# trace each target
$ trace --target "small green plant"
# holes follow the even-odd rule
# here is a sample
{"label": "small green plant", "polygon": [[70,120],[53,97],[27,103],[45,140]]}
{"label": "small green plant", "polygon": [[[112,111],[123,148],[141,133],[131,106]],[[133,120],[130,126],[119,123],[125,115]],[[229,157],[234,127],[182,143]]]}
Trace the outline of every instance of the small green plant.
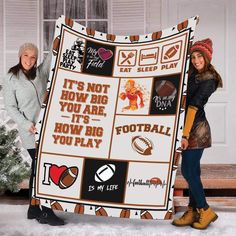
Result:
{"label": "small green plant", "polygon": [[5,126],[0,126],[0,192],[4,192],[5,190],[9,190],[14,192],[19,190],[18,188],[18,184],[22,182],[24,179],[29,178],[30,174],[30,170],[29,165],[27,162],[23,161],[22,157],[20,155],[20,149],[16,147],[16,145],[15,140],[18,133],[19,132],[15,129],[8,131],[7,131]]}

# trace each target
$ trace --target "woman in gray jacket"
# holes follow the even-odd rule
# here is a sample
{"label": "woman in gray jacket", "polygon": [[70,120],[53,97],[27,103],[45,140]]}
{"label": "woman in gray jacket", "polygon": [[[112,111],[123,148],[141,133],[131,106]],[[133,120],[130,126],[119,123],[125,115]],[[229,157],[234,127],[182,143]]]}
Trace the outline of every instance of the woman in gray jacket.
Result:
{"label": "woman in gray jacket", "polygon": [[32,195],[33,181],[36,161],[35,160],[36,151],[35,146],[35,134],[36,130],[35,125],[40,112],[41,106],[46,88],[47,82],[49,75],[51,56],[50,52],[43,63],[37,67],[38,49],[33,43],[25,43],[20,47],[18,55],[19,57],[19,63],[13,67],[9,69],[7,76],[5,77],[3,86],[5,107],[8,113],[15,122],[17,123],[23,146],[29,153],[32,159],[31,174],[29,185],[30,203],[27,215],[27,219],[36,219],[41,223],[53,225],[63,225],[64,221],[56,216],[53,211],[49,208],[42,206],[41,210],[39,203]]}

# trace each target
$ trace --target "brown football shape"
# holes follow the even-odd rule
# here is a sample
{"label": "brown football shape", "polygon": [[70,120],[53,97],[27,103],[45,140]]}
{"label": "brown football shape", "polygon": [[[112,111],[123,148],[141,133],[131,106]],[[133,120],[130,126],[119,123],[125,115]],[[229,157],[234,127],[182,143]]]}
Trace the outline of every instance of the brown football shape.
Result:
{"label": "brown football shape", "polygon": [[92,36],[92,38],[95,34],[95,30],[87,27],[86,29],[87,35]]}
{"label": "brown football shape", "polygon": [[106,211],[103,207],[96,207],[95,210],[95,214],[98,216],[108,216],[108,215]]}
{"label": "brown football shape", "polygon": [[74,21],[70,18],[67,18],[66,16],[65,20],[65,24],[70,27],[72,28],[73,26]]}
{"label": "brown football shape", "polygon": [[139,35],[130,35],[130,40],[131,42],[135,42],[139,40]]}
{"label": "brown football shape", "polygon": [[162,183],[161,179],[157,177],[153,177],[150,181],[151,184],[156,185],[162,185]]}
{"label": "brown football shape", "polygon": [[75,166],[68,168],[61,174],[59,182],[59,186],[61,189],[65,189],[68,188],[73,185],[73,184],[76,180],[78,175],[78,171],[79,172],[77,167]]}
{"label": "brown football shape", "polygon": [[48,90],[44,93],[43,102],[43,106],[45,107],[48,102],[49,94],[49,90]]}
{"label": "brown football shape", "polygon": [[152,215],[146,210],[141,210],[140,215],[141,219],[153,219]]}
{"label": "brown football shape", "polygon": [[63,211],[63,209],[60,203],[56,201],[51,201],[53,200],[50,201],[51,209],[55,210],[59,210]]}
{"label": "brown football shape", "polygon": [[167,80],[158,80],[157,82],[156,80],[155,87],[156,91],[158,95],[158,96],[163,97],[174,95],[176,92],[177,91],[174,84],[171,82]]}
{"label": "brown football shape", "polygon": [[122,209],[121,213],[120,214],[120,218],[130,218],[130,210],[128,209]]}
{"label": "brown football shape", "polygon": [[181,155],[181,148],[179,148],[175,151],[174,156],[173,170],[176,170],[178,167],[179,162]]}
{"label": "brown football shape", "polygon": [[186,105],[186,95],[183,95],[181,101],[181,108],[184,109],[185,109]]}
{"label": "brown football shape", "polygon": [[58,36],[54,39],[53,44],[53,55],[56,56],[58,52],[60,43],[60,36]]}
{"label": "brown football shape", "polygon": [[80,214],[84,214],[84,205],[80,204],[76,204],[74,211],[74,213]]}
{"label": "brown football shape", "polygon": [[157,31],[159,32],[153,32],[152,35],[152,40],[156,40],[160,39],[162,35],[162,31]]}
{"label": "brown football shape", "polygon": [[177,27],[178,31],[180,31],[186,28],[187,28],[188,24],[188,20],[185,20],[185,21],[178,24]]}
{"label": "brown football shape", "polygon": [[164,220],[172,219],[172,214],[173,216],[171,208],[170,211],[169,209],[164,218]]}
{"label": "brown football shape", "polygon": [[165,52],[164,59],[167,60],[168,60],[175,56],[178,51],[179,47],[179,45],[177,44],[171,47]]}
{"label": "brown football shape", "polygon": [[31,197],[31,205],[40,205],[40,200],[33,197],[32,199]]}
{"label": "brown football shape", "polygon": [[49,91],[46,91],[44,94],[43,101],[42,108],[45,108],[48,102],[49,95]]}
{"label": "brown football shape", "polygon": [[147,138],[143,136],[136,136],[132,138],[132,143],[131,143],[133,150],[134,150],[140,154],[143,155],[148,156],[146,155],[150,155],[152,154],[151,152],[153,148],[153,144],[152,141]]}
{"label": "brown football shape", "polygon": [[107,38],[108,41],[115,41],[116,35],[112,34],[107,34],[106,38]]}

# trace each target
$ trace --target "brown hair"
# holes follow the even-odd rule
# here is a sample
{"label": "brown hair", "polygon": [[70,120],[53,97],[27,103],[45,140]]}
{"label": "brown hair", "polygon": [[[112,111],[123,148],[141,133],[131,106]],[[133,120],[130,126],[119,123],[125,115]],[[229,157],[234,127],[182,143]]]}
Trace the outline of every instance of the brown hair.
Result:
{"label": "brown hair", "polygon": [[[221,77],[217,71],[216,71],[214,67],[210,62],[208,58],[204,53],[205,52],[199,51],[198,51],[203,57],[205,61],[205,65],[202,72],[201,73],[203,73],[207,71],[211,72],[213,74],[214,78],[215,79],[217,83],[217,87],[220,88],[224,87],[223,86],[223,82]],[[197,70],[193,65],[190,59],[190,64],[189,75],[192,75],[194,73],[199,73]]]}

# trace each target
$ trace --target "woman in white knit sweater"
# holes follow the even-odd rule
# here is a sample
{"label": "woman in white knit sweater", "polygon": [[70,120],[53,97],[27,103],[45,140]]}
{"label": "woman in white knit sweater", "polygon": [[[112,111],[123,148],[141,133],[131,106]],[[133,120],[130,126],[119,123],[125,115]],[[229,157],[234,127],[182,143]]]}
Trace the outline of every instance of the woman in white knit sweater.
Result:
{"label": "woman in white knit sweater", "polygon": [[35,157],[36,153],[35,144],[35,134],[36,130],[35,126],[42,104],[47,82],[49,75],[51,56],[50,52],[44,61],[44,62],[37,67],[38,49],[33,43],[25,43],[20,47],[18,55],[19,57],[19,63],[8,70],[8,73],[4,79],[3,87],[5,108],[11,117],[18,125],[19,133],[24,147],[29,153],[32,159],[30,183],[29,182],[30,198],[30,203],[27,215],[27,219],[36,219],[41,223],[53,225],[63,225],[64,221],[56,216],[51,209],[43,206],[40,208],[37,201],[33,198],[34,194],[32,194],[33,180],[35,169]]}

